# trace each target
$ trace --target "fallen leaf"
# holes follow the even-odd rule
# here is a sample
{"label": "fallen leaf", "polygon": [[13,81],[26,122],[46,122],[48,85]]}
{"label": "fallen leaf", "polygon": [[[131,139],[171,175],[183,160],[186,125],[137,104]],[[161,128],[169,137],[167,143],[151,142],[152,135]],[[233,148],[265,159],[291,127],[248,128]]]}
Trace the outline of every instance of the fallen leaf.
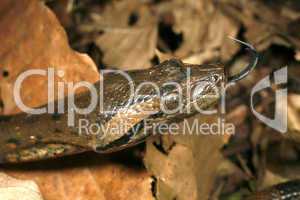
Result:
{"label": "fallen leaf", "polygon": [[174,15],[174,32],[182,34],[183,40],[182,44],[179,47],[174,53],[176,57],[187,59],[192,56],[196,56],[200,59],[195,63],[199,64],[220,57],[224,60],[230,59],[238,49],[238,45],[228,39],[228,36],[235,37],[238,32],[239,26],[235,23],[230,18],[219,12],[212,2],[208,1],[198,1],[196,2],[191,0],[187,1],[177,0],[161,5],[166,10]]}
{"label": "fallen leaf", "polygon": [[245,36],[249,42],[253,45],[260,51],[267,49],[272,44],[276,44],[288,47],[294,46],[298,50],[300,47],[300,39],[298,30],[299,28],[299,11],[296,7],[296,3],[290,3],[287,1],[277,2],[273,4],[263,1],[254,1],[248,2],[229,0],[222,0],[218,2],[223,9],[227,15],[232,17],[244,24],[246,32]]}
{"label": "fallen leaf", "polygon": [[[169,135],[163,136],[161,140],[156,139],[147,141],[147,149],[145,159],[146,168],[155,176],[156,192],[155,194],[158,200],[173,199],[190,199],[188,200],[204,199],[208,198],[213,186],[215,176],[218,166],[222,161],[222,156],[219,149],[224,145],[222,135],[213,135],[205,134],[195,131],[190,132],[193,125],[193,123],[211,123],[216,122],[217,119],[211,116],[203,116],[198,115],[198,117],[193,117],[187,121],[180,123],[180,128],[178,131],[178,135]],[[157,145],[162,146],[157,149]],[[185,123],[189,123],[188,127]]]}
{"label": "fallen leaf", "polygon": [[105,52],[104,55],[103,61],[109,65],[113,67],[118,68],[124,70],[143,69],[151,67],[151,60],[154,56],[156,45],[157,31],[155,25],[149,25],[148,27],[132,28],[128,28],[120,29],[114,28],[106,31],[100,36],[95,41],[98,46]]}
{"label": "fallen leaf", "polygon": [[43,199],[41,195],[37,185],[32,181],[20,180],[13,178],[3,173],[0,173],[0,199],[3,200],[41,200]]}
{"label": "fallen leaf", "polygon": [[95,38],[94,40],[96,44],[103,52],[103,61],[106,66],[126,70],[150,68],[151,64],[151,61],[155,54],[157,39],[157,31],[156,18],[152,15],[151,10],[147,8],[145,4],[143,4],[138,1],[115,1],[106,7],[102,13],[91,13],[93,21],[87,24],[79,26],[81,31],[90,32],[100,32]]}
{"label": "fallen leaf", "polygon": [[[31,69],[42,69],[46,70],[50,67],[55,68],[56,72],[61,69],[64,73],[64,77],[60,77],[55,74],[55,84],[57,81],[70,82],[88,81],[93,83],[99,79],[96,66],[90,58],[84,54],[80,54],[72,50],[69,46],[66,34],[53,13],[40,1],[27,1],[23,0],[19,1],[13,1],[5,0],[0,3],[1,8],[5,8],[6,10],[1,17],[0,22],[1,31],[0,32],[0,40],[2,41],[0,49],[0,93],[0,102],[3,102],[2,114],[12,114],[20,111],[15,102],[13,95],[14,86],[15,82],[22,72]],[[25,105],[29,107],[36,107],[46,103],[48,90],[47,85],[47,76],[34,75],[26,78],[22,84],[21,93],[21,97]]]}
{"label": "fallen leaf", "polygon": [[300,111],[300,103],[299,105],[300,95],[298,94],[290,94],[288,97],[288,103],[287,107],[288,111],[287,115],[288,125],[288,130],[289,130],[286,136],[291,138],[294,140],[299,142],[300,140],[300,127],[299,123]]}
{"label": "fallen leaf", "polygon": [[[79,199],[100,200],[138,199],[153,200],[151,189],[151,178],[147,172],[142,168],[138,168],[127,166],[121,163],[109,159],[111,156],[106,156],[93,153],[87,153],[81,155],[73,156],[55,160],[50,160],[42,162],[30,163],[16,166],[6,167],[4,171],[10,175],[22,179],[27,179],[35,181],[39,186],[45,200],[58,200],[62,199],[67,200]],[[123,154],[123,159],[127,156]]]}

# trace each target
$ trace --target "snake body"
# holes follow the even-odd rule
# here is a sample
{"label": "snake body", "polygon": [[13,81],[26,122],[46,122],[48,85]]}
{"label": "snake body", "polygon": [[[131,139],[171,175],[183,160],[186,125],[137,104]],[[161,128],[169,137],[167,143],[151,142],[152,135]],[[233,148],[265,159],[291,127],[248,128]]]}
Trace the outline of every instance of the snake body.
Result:
{"label": "snake body", "polygon": [[270,187],[266,189],[255,193],[246,200],[300,200],[300,180],[298,179],[295,180],[289,181],[284,183],[278,184],[274,186]]}
{"label": "snake body", "polygon": [[[136,144],[144,140],[152,132],[144,129],[142,122],[146,120],[148,125],[163,123],[169,123],[182,120],[197,112],[192,105],[196,103],[199,107],[203,109],[216,103],[218,98],[203,98],[214,92],[225,80],[223,67],[211,65],[197,65],[193,66],[182,63],[180,60],[172,59],[146,70],[130,71],[126,73],[131,77],[130,82],[119,73],[112,73],[104,74],[100,82],[94,84],[102,102],[102,105],[98,104],[94,110],[88,114],[83,114],[75,113],[73,126],[68,125],[68,108],[66,107],[64,113],[48,113],[36,115],[31,115],[24,113],[0,118],[0,162],[19,162],[36,160],[49,158],[93,150],[102,153],[116,151]],[[91,96],[89,92],[85,92],[75,96],[75,103],[77,107],[85,108],[90,104]],[[80,120],[83,119],[90,124],[98,125],[104,128],[97,131],[97,134],[91,134],[89,130],[80,128]],[[162,112],[161,106],[162,98],[166,107],[173,107],[178,104],[182,105],[181,112],[169,113]],[[134,99],[132,102],[130,86],[132,84],[136,86],[146,82],[150,82],[157,86],[158,91],[150,84],[146,84],[140,88],[138,94],[134,94]],[[181,87],[182,91],[177,88],[165,83],[175,83]],[[115,126],[125,124],[129,125],[122,129],[116,129]],[[68,98],[66,97],[63,101],[67,106]],[[187,95],[187,91],[191,91],[191,95]],[[189,112],[185,112],[188,108],[192,108]],[[194,102],[190,101],[192,95]],[[58,101],[53,104],[58,105]]]}

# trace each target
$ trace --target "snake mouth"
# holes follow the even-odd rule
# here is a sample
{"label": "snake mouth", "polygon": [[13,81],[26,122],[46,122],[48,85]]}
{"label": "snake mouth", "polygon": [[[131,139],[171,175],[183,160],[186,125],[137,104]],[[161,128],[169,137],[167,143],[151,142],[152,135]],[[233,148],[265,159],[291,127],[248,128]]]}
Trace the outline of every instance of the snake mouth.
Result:
{"label": "snake mouth", "polygon": [[110,153],[115,152],[140,143],[144,142],[147,137],[152,134],[154,129],[153,124],[155,124],[166,123],[167,121],[164,117],[164,113],[161,111],[157,112],[157,113],[150,115],[146,118],[140,121],[134,125],[124,134],[119,138],[105,145],[96,145],[94,149],[94,151],[95,151],[99,153]]}
{"label": "snake mouth", "polygon": [[[143,118],[128,129],[125,134],[123,133],[121,137],[115,139],[115,140],[108,142],[104,145],[96,145],[94,149],[96,152],[103,153],[108,153],[118,151],[128,147],[128,146],[132,146],[142,142],[146,139],[145,138],[155,131],[155,127],[152,125],[148,125],[153,123],[158,124],[166,123],[174,121],[182,121],[179,119],[183,116],[180,112],[167,115],[163,110],[160,110],[155,113]],[[199,96],[203,96],[203,93],[207,93],[207,91],[213,90],[212,87],[216,87],[215,82],[218,82],[220,77],[217,78],[214,76],[209,78],[198,80],[201,81],[192,86],[198,86],[192,94]],[[200,103],[201,108],[207,105],[198,99],[200,98],[193,98],[194,100],[190,102],[192,104],[201,102]],[[211,78],[217,79],[212,81]],[[186,114],[194,114],[192,113],[183,113]],[[117,123],[120,123],[119,119]],[[147,124],[147,129],[146,127]]]}
{"label": "snake mouth", "polygon": [[[129,146],[127,145],[132,146],[137,144],[143,142],[148,135],[141,133],[139,133],[143,130],[144,126],[144,120],[141,121],[133,126],[129,131],[118,139],[111,142],[103,146],[101,145],[96,146],[94,149],[95,152],[102,153],[110,153],[115,152],[126,148]],[[139,138],[135,138],[138,132],[140,136]]]}

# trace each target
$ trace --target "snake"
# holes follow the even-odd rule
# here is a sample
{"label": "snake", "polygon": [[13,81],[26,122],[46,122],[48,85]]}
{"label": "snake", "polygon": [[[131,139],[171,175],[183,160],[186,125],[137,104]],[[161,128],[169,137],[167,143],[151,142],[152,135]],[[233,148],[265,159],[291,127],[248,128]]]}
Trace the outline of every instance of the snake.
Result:
{"label": "snake", "polygon": [[[253,46],[240,40],[233,39],[246,46],[252,56],[250,63],[237,74],[227,77],[224,66],[215,64],[196,65],[185,63],[178,59],[173,58],[148,69],[128,71],[126,72],[114,70],[102,74],[100,80],[93,85],[94,90],[90,90],[50,102],[54,108],[54,112],[48,112],[37,114],[25,112],[12,115],[0,116],[0,163],[15,163],[52,158],[89,151],[95,151],[101,153],[109,153],[124,149],[142,142],[156,131],[160,124],[176,123],[216,104],[220,97],[220,89],[226,83],[234,83],[248,75],[257,64],[258,54]],[[91,105],[91,103],[95,106],[88,113],[79,111]],[[99,96],[96,102],[94,96]]]}
{"label": "snake", "polygon": [[[24,113],[8,116],[2,116],[0,120],[0,162],[4,163],[8,162],[14,163],[53,158],[88,151],[95,151],[101,153],[108,153],[130,147],[143,141],[157,129],[157,125],[178,122],[198,112],[196,108],[205,109],[213,105],[218,101],[219,97],[216,91],[225,80],[224,67],[216,65],[194,65],[186,64],[177,59],[171,59],[149,69],[125,72],[131,80],[126,79],[122,73],[114,72],[106,73],[93,85],[101,103],[97,103],[95,108],[89,113],[73,112],[73,125],[69,126],[70,110],[68,103],[69,97],[54,102],[55,112],[51,113],[35,114]],[[77,107],[82,108],[88,107],[93,99],[90,90],[74,96],[74,101]],[[57,112],[59,103],[64,102],[64,112]],[[132,87],[137,88],[132,97]],[[179,105],[181,110],[172,111]],[[166,107],[172,112],[165,112]],[[206,99],[209,95],[214,97]]]}
{"label": "snake", "polygon": [[263,190],[256,192],[248,197],[247,200],[299,200],[300,198],[300,180],[298,179],[294,179],[296,180],[293,180],[271,186]]}

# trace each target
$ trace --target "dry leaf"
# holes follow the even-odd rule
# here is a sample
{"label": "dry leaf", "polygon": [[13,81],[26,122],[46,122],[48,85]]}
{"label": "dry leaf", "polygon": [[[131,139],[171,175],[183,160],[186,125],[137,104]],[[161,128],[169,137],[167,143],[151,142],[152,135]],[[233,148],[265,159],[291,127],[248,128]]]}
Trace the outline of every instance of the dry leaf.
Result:
{"label": "dry leaf", "polygon": [[156,45],[157,32],[156,28],[154,24],[146,27],[132,28],[126,28],[122,29],[114,28],[107,30],[100,36],[96,39],[96,43],[104,52],[104,63],[117,68],[124,70],[128,70],[148,68],[151,66],[151,60],[154,56]]}
{"label": "dry leaf", "polygon": [[0,199],[3,200],[42,200],[42,197],[39,190],[37,185],[32,181],[25,181],[16,179],[9,176],[3,173],[0,173]]}
{"label": "dry leaf", "polygon": [[39,186],[45,200],[69,200],[78,199],[101,200],[137,199],[154,200],[151,191],[151,179],[149,175],[144,169],[127,166],[120,163],[119,164],[108,159],[108,156],[98,155],[94,153],[87,153],[81,155],[37,163],[25,164],[5,169],[5,172],[15,177],[22,179],[27,179],[34,180]]}
{"label": "dry leaf", "polygon": [[287,47],[294,46],[298,49],[300,48],[299,25],[299,11],[296,5],[296,1],[292,2],[286,1],[277,2],[273,4],[264,1],[260,1],[256,0],[248,2],[243,1],[227,0],[222,0],[218,2],[223,8],[228,16],[230,16],[243,23],[246,31],[245,36],[250,43],[254,45],[257,49],[261,51],[267,49],[271,44],[275,44],[287,46]]}
{"label": "dry leaf", "polygon": [[288,97],[288,116],[287,114],[288,120],[288,127],[289,131],[287,135],[287,136],[292,138],[294,140],[299,142],[300,140],[300,123],[299,119],[300,115],[300,103],[299,105],[300,99],[300,95],[296,94],[290,94]]}
{"label": "dry leaf", "polygon": [[104,9],[103,14],[95,13],[91,14],[94,21],[88,24],[81,26],[81,30],[88,32],[92,31],[100,32],[95,38],[95,43],[102,51],[104,55],[103,60],[105,65],[125,70],[149,68],[151,65],[151,60],[155,55],[155,51],[157,40],[157,29],[156,20],[149,9],[143,4],[138,1],[114,1]]}
{"label": "dry leaf", "polygon": [[[148,140],[145,161],[148,170],[155,176],[156,188],[156,196],[158,200],[185,199],[192,200],[203,199],[207,199],[212,189],[216,172],[218,167],[222,160],[220,149],[224,144],[221,135],[196,135],[194,131],[189,136],[188,127],[183,124],[187,122],[182,122],[180,125],[179,135],[175,136],[164,136],[160,144],[161,148],[157,148],[157,141],[153,140]],[[216,118],[215,117],[199,116],[188,120],[190,129],[197,119],[199,123],[207,122],[210,123],[215,122]],[[180,133],[187,133],[185,135]]]}
{"label": "dry leaf", "polygon": [[262,185],[260,189],[263,189],[279,183],[287,181],[289,179],[286,179],[277,174],[276,174],[269,170],[266,170],[266,171],[261,184]]}
{"label": "dry leaf", "polygon": [[228,39],[228,36],[235,37],[238,32],[239,26],[221,12],[216,9],[213,4],[213,1],[195,1],[191,0],[187,1],[176,0],[165,4],[162,4],[161,9],[168,13],[172,13],[174,17],[174,28],[175,32],[182,35],[183,41],[179,48],[173,53],[178,57],[190,61],[190,56],[199,59],[192,62],[199,64],[220,57],[224,60],[230,59],[238,49],[238,45]]}
{"label": "dry leaf", "polygon": [[[1,113],[6,114],[11,114],[19,111],[15,104],[13,93],[14,84],[19,75],[29,69],[45,69],[52,67],[56,70],[63,70],[65,75],[61,78],[55,75],[55,81],[62,81],[66,83],[71,81],[76,82],[86,80],[84,81],[94,82],[98,80],[98,75],[96,67],[92,60],[87,56],[73,51],[69,46],[66,34],[54,15],[41,1],[34,0],[30,1],[21,0],[17,1],[3,0],[0,4],[1,8],[5,8],[6,12],[1,16],[0,25],[0,38],[1,42],[0,53],[0,70],[1,74],[0,83],[0,100],[4,106]],[[47,76],[33,75],[24,80],[21,90],[21,97],[25,105],[29,107],[37,107],[47,102]]]}
{"label": "dry leaf", "polygon": [[[239,47],[236,43],[231,41],[228,36],[235,37],[239,30],[239,25],[225,15],[218,11],[211,1],[184,1],[178,0],[159,3],[154,6],[146,2],[143,3],[136,1],[114,1],[110,4],[106,5],[102,12],[91,12],[90,17],[92,21],[80,26],[80,31],[94,35],[96,45],[102,50],[103,56],[103,61],[105,65],[121,69],[140,69],[150,67],[157,47],[165,53],[166,57],[178,57],[192,63],[199,64],[221,57],[222,60],[228,60],[235,54]],[[171,38],[164,37],[164,34],[170,33],[168,31],[172,32],[183,40],[178,42],[178,47],[174,48],[169,46],[176,46],[177,44],[167,43]]]}

